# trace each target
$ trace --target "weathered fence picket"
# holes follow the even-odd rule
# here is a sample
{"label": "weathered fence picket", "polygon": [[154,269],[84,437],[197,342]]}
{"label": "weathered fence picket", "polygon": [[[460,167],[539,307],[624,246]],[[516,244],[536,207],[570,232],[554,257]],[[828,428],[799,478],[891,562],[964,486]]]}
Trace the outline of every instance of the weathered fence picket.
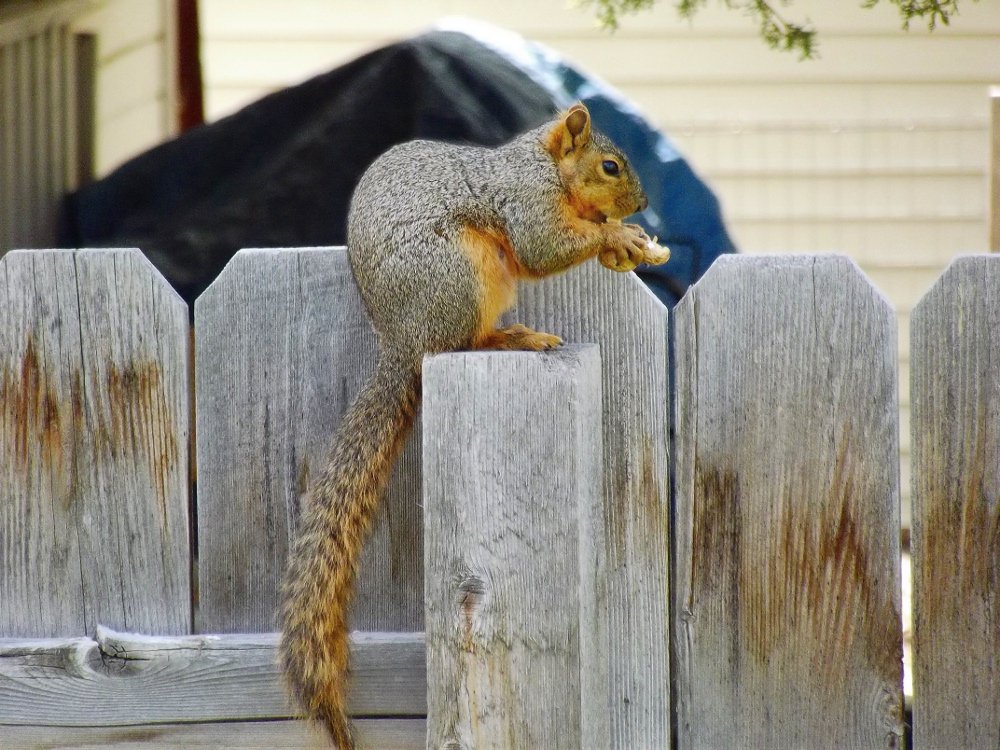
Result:
{"label": "weathered fence picket", "polygon": [[955,260],[912,312],[911,381],[913,468],[913,526],[912,530],[914,641],[914,749],[919,750],[1000,747],[1000,255],[963,257]]}
{"label": "weathered fence picket", "polygon": [[607,634],[601,446],[601,384],[599,349],[593,345],[548,353],[476,353],[439,355],[424,361],[424,489],[429,748],[609,748]]}
{"label": "weathered fence picket", "polygon": [[189,582],[187,349],[188,325],[186,306],[138,250],[88,250],[84,251],[14,251],[0,259],[0,571],[0,635],[12,637],[80,636],[94,633],[98,624],[149,633],[188,633],[192,622]]}
{"label": "weathered fence picket", "polygon": [[721,257],[676,308],[676,587],[675,606],[678,745],[682,748],[898,747],[902,734],[897,413],[894,318],[889,307],[851,262],[838,256],[743,257]]}
{"label": "weathered fence picket", "polygon": [[608,606],[610,710],[612,748],[666,748],[670,743],[669,590],[669,544],[670,532],[668,311],[635,275],[610,273],[597,263],[588,263],[559,276],[522,288],[519,300],[507,319],[562,336],[568,342],[600,344],[603,391],[603,483]]}
{"label": "weathered fence picket", "polygon": [[[326,456],[335,427],[375,362],[375,338],[354,284],[344,248],[247,250],[239,252],[195,304],[200,584],[199,632],[264,632],[274,630],[280,580],[301,494]],[[423,585],[420,498],[419,425],[405,448],[363,558],[353,613],[354,627],[361,630],[421,631]]]}

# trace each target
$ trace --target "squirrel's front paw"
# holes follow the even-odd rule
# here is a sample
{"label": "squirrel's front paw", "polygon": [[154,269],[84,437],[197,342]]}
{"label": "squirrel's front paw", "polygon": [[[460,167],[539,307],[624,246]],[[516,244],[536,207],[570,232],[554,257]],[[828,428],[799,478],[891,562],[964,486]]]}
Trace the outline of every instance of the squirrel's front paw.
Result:
{"label": "squirrel's front paw", "polygon": [[626,272],[634,270],[640,263],[647,263],[657,265],[664,263],[671,256],[668,248],[658,245],[656,241],[650,238],[640,226],[632,224],[622,224],[620,233],[613,244],[598,254],[599,262],[606,267],[617,272]]}

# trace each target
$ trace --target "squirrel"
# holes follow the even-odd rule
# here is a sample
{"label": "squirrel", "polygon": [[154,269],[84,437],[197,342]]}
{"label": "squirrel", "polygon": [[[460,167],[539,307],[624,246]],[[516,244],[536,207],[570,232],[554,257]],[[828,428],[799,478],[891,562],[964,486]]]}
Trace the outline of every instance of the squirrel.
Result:
{"label": "squirrel", "polygon": [[514,303],[518,280],[540,278],[564,271],[595,256],[609,269],[628,272],[643,262],[664,263],[670,255],[638,226],[620,220],[647,207],[647,199],[624,155],[609,139],[592,128],[589,111],[579,102],[559,117],[494,149],[419,140],[396,145],[376,159],[362,176],[351,199],[348,217],[348,253],[351,269],[379,342],[377,366],[340,423],[326,466],[308,489],[282,586],[280,655],[287,681],[309,717],[322,723],[337,749],[354,748],[346,707],[348,671],[348,616],[359,559],[394,462],[411,428],[420,400],[422,358],[425,354],[472,349],[543,351],[561,345],[561,338],[517,324],[497,329],[498,317]]}

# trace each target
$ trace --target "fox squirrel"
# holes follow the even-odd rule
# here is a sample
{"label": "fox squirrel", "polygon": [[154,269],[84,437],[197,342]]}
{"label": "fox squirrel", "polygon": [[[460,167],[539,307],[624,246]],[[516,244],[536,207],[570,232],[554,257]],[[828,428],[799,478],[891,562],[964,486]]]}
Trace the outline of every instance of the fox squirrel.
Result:
{"label": "fox squirrel", "polygon": [[638,225],[620,223],[622,218],[647,207],[647,199],[620,149],[593,129],[588,110],[579,103],[559,117],[493,150],[418,140],[395,146],[376,160],[363,175],[352,198],[348,218],[348,253],[354,276],[379,340],[379,357],[375,371],[343,418],[325,468],[309,489],[283,583],[281,658],[288,681],[310,717],[324,724],[337,748],[353,748],[345,701],[348,672],[348,613],[360,554],[393,463],[411,427],[419,403],[422,358],[425,354],[462,349],[545,350],[561,345],[561,338],[519,325],[496,328],[498,317],[513,304],[519,279],[536,279],[560,272],[595,256],[612,270],[629,271],[642,262],[665,263],[670,252],[652,241]]}

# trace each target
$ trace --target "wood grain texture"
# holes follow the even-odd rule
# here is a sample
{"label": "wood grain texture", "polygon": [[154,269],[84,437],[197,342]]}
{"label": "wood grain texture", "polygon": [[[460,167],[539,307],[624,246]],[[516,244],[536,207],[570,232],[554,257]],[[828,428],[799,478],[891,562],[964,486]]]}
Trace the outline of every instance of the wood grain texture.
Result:
{"label": "wood grain texture", "polygon": [[92,634],[98,623],[155,633],[189,633],[191,621],[188,522],[188,325],[187,307],[138,250],[89,250],[81,251],[15,251],[0,261],[0,635],[42,637]]}
{"label": "wood grain texture", "polygon": [[[90,728],[40,727],[2,727],[5,748],[9,750],[92,750],[96,748],[120,750],[168,750],[204,748],[211,750],[326,750],[328,743],[324,735],[304,721],[290,721],[232,722],[210,724],[161,724],[130,727]],[[425,750],[426,722],[422,719],[361,719],[354,722],[357,750]]]}
{"label": "wood grain texture", "polygon": [[[311,477],[323,463],[336,426],[375,363],[375,340],[342,248],[322,249],[241,250],[195,304],[200,612],[198,632],[265,632],[275,629],[279,584],[301,497]],[[420,488],[419,431],[416,427],[397,467],[362,561],[353,618],[354,627],[361,630],[409,631],[422,629],[422,529],[418,505]]]}
{"label": "wood grain texture", "polygon": [[[280,676],[277,655],[277,634],[206,635],[169,637],[136,635],[99,628],[96,639],[0,639],[0,725],[77,726],[107,726],[181,722],[238,721],[282,719],[297,715]],[[415,633],[354,633],[351,644],[353,673],[349,706],[352,714],[367,716],[423,716],[426,712],[426,686],[423,635]]]}
{"label": "wood grain texture", "polygon": [[520,298],[507,320],[559,335],[568,343],[598,343],[601,350],[603,393],[604,538],[608,580],[609,683],[612,748],[666,748],[670,740],[670,693],[668,600],[669,498],[669,464],[667,310],[634,274],[616,274],[591,261],[560,276],[522,287]]}
{"label": "wood grain texture", "polygon": [[901,746],[902,708],[895,328],[892,310],[849,259],[834,256],[730,257],[720,258],[676,308],[676,671],[678,744],[686,748],[868,748]]}
{"label": "wood grain texture", "polygon": [[538,354],[521,352],[446,354],[424,360],[424,427],[426,618],[428,650],[428,748],[512,748],[609,748],[607,659],[601,482],[601,391],[599,350],[594,345]]}
{"label": "wood grain texture", "polygon": [[916,750],[1000,747],[1000,290],[1000,255],[956,258],[915,309],[912,316],[911,384],[913,461],[912,481],[913,501],[912,558],[913,572],[914,654],[913,737]]}

